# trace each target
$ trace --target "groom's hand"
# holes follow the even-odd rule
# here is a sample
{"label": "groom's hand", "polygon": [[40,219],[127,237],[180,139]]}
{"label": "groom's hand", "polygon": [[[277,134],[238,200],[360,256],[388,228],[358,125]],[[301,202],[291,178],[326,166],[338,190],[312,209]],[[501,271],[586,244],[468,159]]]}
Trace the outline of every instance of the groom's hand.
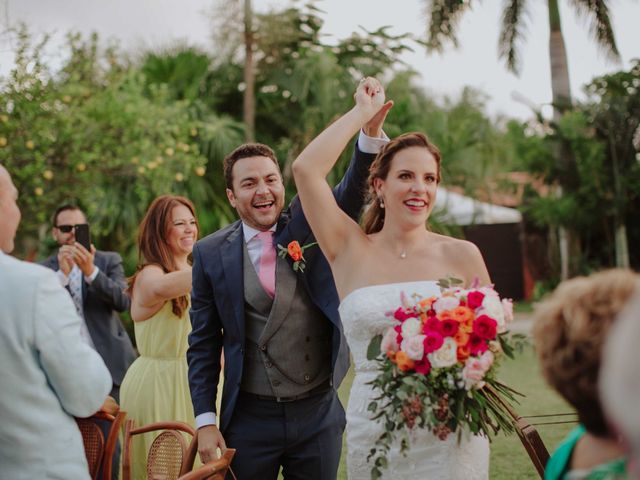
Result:
{"label": "groom's hand", "polygon": [[227,448],[223,437],[216,425],[209,425],[199,428],[197,432],[198,446],[198,453],[203,464],[213,460],[217,460],[219,456],[217,452],[218,447],[223,454]]}
{"label": "groom's hand", "polygon": [[363,126],[363,130],[365,134],[370,137],[377,138],[382,138],[382,128],[387,115],[389,111],[393,106],[393,102],[394,101],[390,100],[385,103],[375,115]]}

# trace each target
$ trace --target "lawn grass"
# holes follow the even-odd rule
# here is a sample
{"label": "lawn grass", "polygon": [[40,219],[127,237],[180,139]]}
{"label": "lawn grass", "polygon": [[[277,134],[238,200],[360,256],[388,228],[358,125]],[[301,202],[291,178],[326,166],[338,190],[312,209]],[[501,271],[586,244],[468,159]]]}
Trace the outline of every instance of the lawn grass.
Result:
{"label": "lawn grass", "polygon": [[534,308],[533,309],[534,304],[532,302],[522,300],[524,301],[520,301],[514,302],[513,306],[514,310],[514,313],[532,313]]}
{"label": "lawn grass", "polygon": [[[540,373],[537,360],[533,351],[532,347],[525,347],[524,351],[513,360],[504,361],[500,371],[500,380],[525,395],[515,409],[522,415],[533,415],[570,412],[571,408],[545,383]],[[491,442],[490,479],[497,480],[536,479],[538,476],[518,437],[514,434],[507,436],[501,434]],[[552,450],[575,425],[538,426],[540,434],[548,449]],[[338,392],[343,405],[347,406],[350,387],[353,380],[353,370],[350,370]],[[341,480],[347,480],[345,459],[346,451],[346,446],[343,439],[343,452],[337,478]]]}

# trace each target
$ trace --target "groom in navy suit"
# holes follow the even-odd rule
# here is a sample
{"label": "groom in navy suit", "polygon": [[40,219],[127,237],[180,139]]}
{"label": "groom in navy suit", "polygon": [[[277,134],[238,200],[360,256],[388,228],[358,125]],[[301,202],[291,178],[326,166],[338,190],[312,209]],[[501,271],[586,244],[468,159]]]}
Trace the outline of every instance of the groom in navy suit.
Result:
{"label": "groom in navy suit", "polygon": [[[193,329],[189,337],[189,382],[198,432],[199,453],[203,462],[217,458],[216,448],[232,447],[237,450],[232,467],[238,479],[276,479],[281,467],[285,479],[336,479],[346,415],[335,392],[349,368],[348,349],[337,310],[339,301],[329,266],[317,245],[304,250],[305,272],[292,269],[296,258],[275,256],[279,245],[286,248],[293,240],[304,246],[313,243],[314,238],[297,197],[284,209],[284,187],[280,170],[273,151],[263,144],[245,144],[233,151],[223,162],[228,200],[238,213],[240,220],[198,241],[193,250],[193,279],[190,314]],[[363,204],[369,165],[376,155],[363,151],[377,151],[370,145],[379,139],[384,114],[361,132],[353,157],[344,177],[333,190],[339,205],[351,218],[358,218]],[[216,397],[224,347],[224,383],[220,416],[216,414]]]}

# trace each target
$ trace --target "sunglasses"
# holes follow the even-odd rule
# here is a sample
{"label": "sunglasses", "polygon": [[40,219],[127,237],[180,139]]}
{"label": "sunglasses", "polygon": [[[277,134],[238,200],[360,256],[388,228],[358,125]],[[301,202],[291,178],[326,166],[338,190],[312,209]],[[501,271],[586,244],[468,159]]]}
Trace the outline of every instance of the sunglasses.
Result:
{"label": "sunglasses", "polygon": [[74,230],[78,227],[82,227],[87,225],[89,224],[84,223],[83,224],[69,225],[59,225],[55,227],[59,230],[64,233],[69,233],[73,230]]}

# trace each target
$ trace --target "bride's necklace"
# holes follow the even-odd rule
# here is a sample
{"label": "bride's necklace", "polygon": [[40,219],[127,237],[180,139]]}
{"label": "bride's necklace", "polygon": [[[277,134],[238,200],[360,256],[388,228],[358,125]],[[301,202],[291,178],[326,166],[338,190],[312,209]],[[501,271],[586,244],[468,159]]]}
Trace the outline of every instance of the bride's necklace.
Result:
{"label": "bride's necklace", "polygon": [[399,256],[400,259],[405,259],[407,256],[406,250],[404,249],[403,248]]}

